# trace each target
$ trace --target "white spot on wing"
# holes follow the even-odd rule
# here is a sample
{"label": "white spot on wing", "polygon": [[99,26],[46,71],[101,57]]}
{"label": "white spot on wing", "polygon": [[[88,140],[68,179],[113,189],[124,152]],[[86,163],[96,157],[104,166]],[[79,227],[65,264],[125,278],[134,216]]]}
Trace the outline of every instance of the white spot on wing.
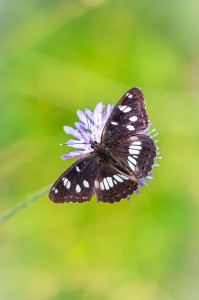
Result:
{"label": "white spot on wing", "polygon": [[130,179],[126,176],[122,174],[120,174],[120,178],[121,177],[126,180]]}
{"label": "white spot on wing", "polygon": [[68,179],[64,177],[62,178],[63,182],[63,184],[65,187],[68,181]]}
{"label": "white spot on wing", "polygon": [[127,112],[131,111],[131,107],[129,107],[127,106],[123,111],[124,113],[128,113]]}
{"label": "white spot on wing", "polygon": [[132,125],[128,125],[126,126],[131,132],[131,130],[135,130],[134,126]]}
{"label": "white spot on wing", "polygon": [[105,177],[103,180],[104,184],[106,190],[109,190],[109,186],[107,181]]}
{"label": "white spot on wing", "polygon": [[131,161],[135,166],[137,163],[137,162],[133,157],[129,156],[128,155],[128,160]]}
{"label": "white spot on wing", "polygon": [[133,149],[137,150],[141,150],[143,148],[141,146],[133,145],[131,145],[130,148]]}
{"label": "white spot on wing", "polygon": [[129,160],[128,163],[130,167],[133,171],[135,171],[135,167]]}
{"label": "white spot on wing", "polygon": [[135,150],[130,148],[129,151],[130,154],[139,154],[141,152],[139,150]]}
{"label": "white spot on wing", "polygon": [[135,141],[131,144],[134,145],[141,145],[141,142],[139,141]]}
{"label": "white spot on wing", "polygon": [[83,185],[87,188],[89,188],[89,182],[85,180],[83,181]]}
{"label": "white spot on wing", "polygon": [[118,125],[118,122],[111,122],[112,125]]}
{"label": "white spot on wing", "polygon": [[111,177],[107,177],[107,180],[111,188],[112,187],[113,187],[114,184],[112,178]]}
{"label": "white spot on wing", "polygon": [[126,106],[119,106],[119,109],[122,111],[128,107]]}
{"label": "white spot on wing", "polygon": [[58,193],[58,189],[55,189],[55,193]]}
{"label": "white spot on wing", "polygon": [[80,169],[77,165],[76,167],[76,171],[79,172],[80,172]]}
{"label": "white spot on wing", "polygon": [[132,98],[133,96],[134,95],[130,94],[129,93],[128,98]]}
{"label": "white spot on wing", "polygon": [[112,176],[119,182],[123,182],[123,179],[117,175],[119,175],[120,174]]}
{"label": "white spot on wing", "polygon": [[100,186],[101,190],[104,190],[104,186],[103,182],[104,181],[100,182]]}
{"label": "white spot on wing", "polygon": [[69,189],[71,185],[71,181],[70,183],[69,179],[66,185],[66,188]]}
{"label": "white spot on wing", "polygon": [[78,185],[76,185],[76,191],[78,194],[81,190],[81,187]]}
{"label": "white spot on wing", "polygon": [[137,121],[138,117],[137,116],[133,116],[129,118],[130,121],[135,122]]}

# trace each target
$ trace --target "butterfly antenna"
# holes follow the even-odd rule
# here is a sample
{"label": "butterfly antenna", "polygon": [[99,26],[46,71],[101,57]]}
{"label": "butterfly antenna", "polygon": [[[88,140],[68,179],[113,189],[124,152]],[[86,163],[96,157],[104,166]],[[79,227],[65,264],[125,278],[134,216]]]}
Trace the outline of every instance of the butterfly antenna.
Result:
{"label": "butterfly antenna", "polygon": [[[58,145],[63,146],[74,147],[72,145],[65,143],[61,143]],[[88,143],[84,142],[79,143],[78,141],[77,145],[85,145]]]}

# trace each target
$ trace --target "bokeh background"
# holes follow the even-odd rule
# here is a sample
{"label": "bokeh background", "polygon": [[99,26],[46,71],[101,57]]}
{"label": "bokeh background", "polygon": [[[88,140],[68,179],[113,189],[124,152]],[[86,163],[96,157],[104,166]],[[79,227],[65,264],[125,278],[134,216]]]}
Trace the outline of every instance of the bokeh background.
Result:
{"label": "bokeh background", "polygon": [[143,90],[149,116],[159,133],[159,145],[163,158],[159,167],[154,170],[155,179],[128,203],[124,201],[114,205],[96,204],[95,198],[85,205],[56,205],[50,202],[46,195],[2,225],[0,229],[0,299],[12,300],[35,299],[40,300],[91,299],[118,300],[122,299],[145,300],[197,300],[199,296],[199,213],[198,171],[199,141],[199,22],[198,18],[199,4],[197,0],[184,1],[132,0],[42,0],[0,0],[0,140],[1,214],[38,190],[52,183],[73,161],[60,161],[60,156],[71,149],[58,146],[69,139],[62,130],[64,125],[73,125],[77,120],[76,109],[92,108],[100,101],[116,104],[120,97],[131,87],[138,86]]}

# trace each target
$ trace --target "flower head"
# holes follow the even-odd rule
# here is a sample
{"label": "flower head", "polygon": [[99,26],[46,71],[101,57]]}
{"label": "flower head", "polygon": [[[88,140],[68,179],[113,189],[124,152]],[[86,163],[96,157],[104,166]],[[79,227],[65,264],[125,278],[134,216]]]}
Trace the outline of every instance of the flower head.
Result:
{"label": "flower head", "polygon": [[65,144],[76,149],[76,150],[67,154],[63,155],[61,158],[64,160],[70,158],[75,158],[75,157],[79,158],[93,150],[90,143],[91,141],[95,141],[100,142],[102,132],[105,124],[113,109],[113,105],[109,104],[106,109],[102,102],[99,102],[96,106],[93,112],[88,109],[85,109],[84,112],[79,110],[77,112],[80,122],[75,122],[76,130],[69,126],[64,126],[64,131],[68,134],[73,136],[77,139],[71,139]]}

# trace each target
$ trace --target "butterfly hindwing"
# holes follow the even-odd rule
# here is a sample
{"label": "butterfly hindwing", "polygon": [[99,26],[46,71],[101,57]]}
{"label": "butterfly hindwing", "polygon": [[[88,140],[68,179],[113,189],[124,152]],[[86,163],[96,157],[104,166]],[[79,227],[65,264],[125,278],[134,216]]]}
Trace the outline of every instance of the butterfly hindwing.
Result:
{"label": "butterfly hindwing", "polygon": [[98,200],[103,202],[110,203],[119,202],[120,200],[125,198],[129,196],[136,190],[138,185],[135,177],[134,176],[130,176],[125,174],[119,170],[112,164],[107,161],[103,160],[100,164],[97,171],[96,178],[94,184],[95,191],[97,195]]}
{"label": "butterfly hindwing", "polygon": [[114,145],[120,142],[121,140],[126,139],[131,136],[148,128],[148,118],[145,107],[143,95],[139,88],[132,88],[122,97],[116,106],[113,110],[103,130],[101,141],[107,145]]}
{"label": "butterfly hindwing", "polygon": [[96,166],[97,160],[93,151],[89,154],[84,156],[76,162],[67,170],[60,176],[54,184],[49,194],[49,199],[56,203],[67,202],[85,202],[89,201],[93,194],[94,181],[96,174],[97,167]]}
{"label": "butterfly hindwing", "polygon": [[139,134],[124,140],[120,143],[110,149],[109,150],[116,160],[121,164],[126,166],[132,173],[137,178],[142,178],[146,177],[151,170],[153,166],[156,153],[156,148],[153,140],[148,136]]}

